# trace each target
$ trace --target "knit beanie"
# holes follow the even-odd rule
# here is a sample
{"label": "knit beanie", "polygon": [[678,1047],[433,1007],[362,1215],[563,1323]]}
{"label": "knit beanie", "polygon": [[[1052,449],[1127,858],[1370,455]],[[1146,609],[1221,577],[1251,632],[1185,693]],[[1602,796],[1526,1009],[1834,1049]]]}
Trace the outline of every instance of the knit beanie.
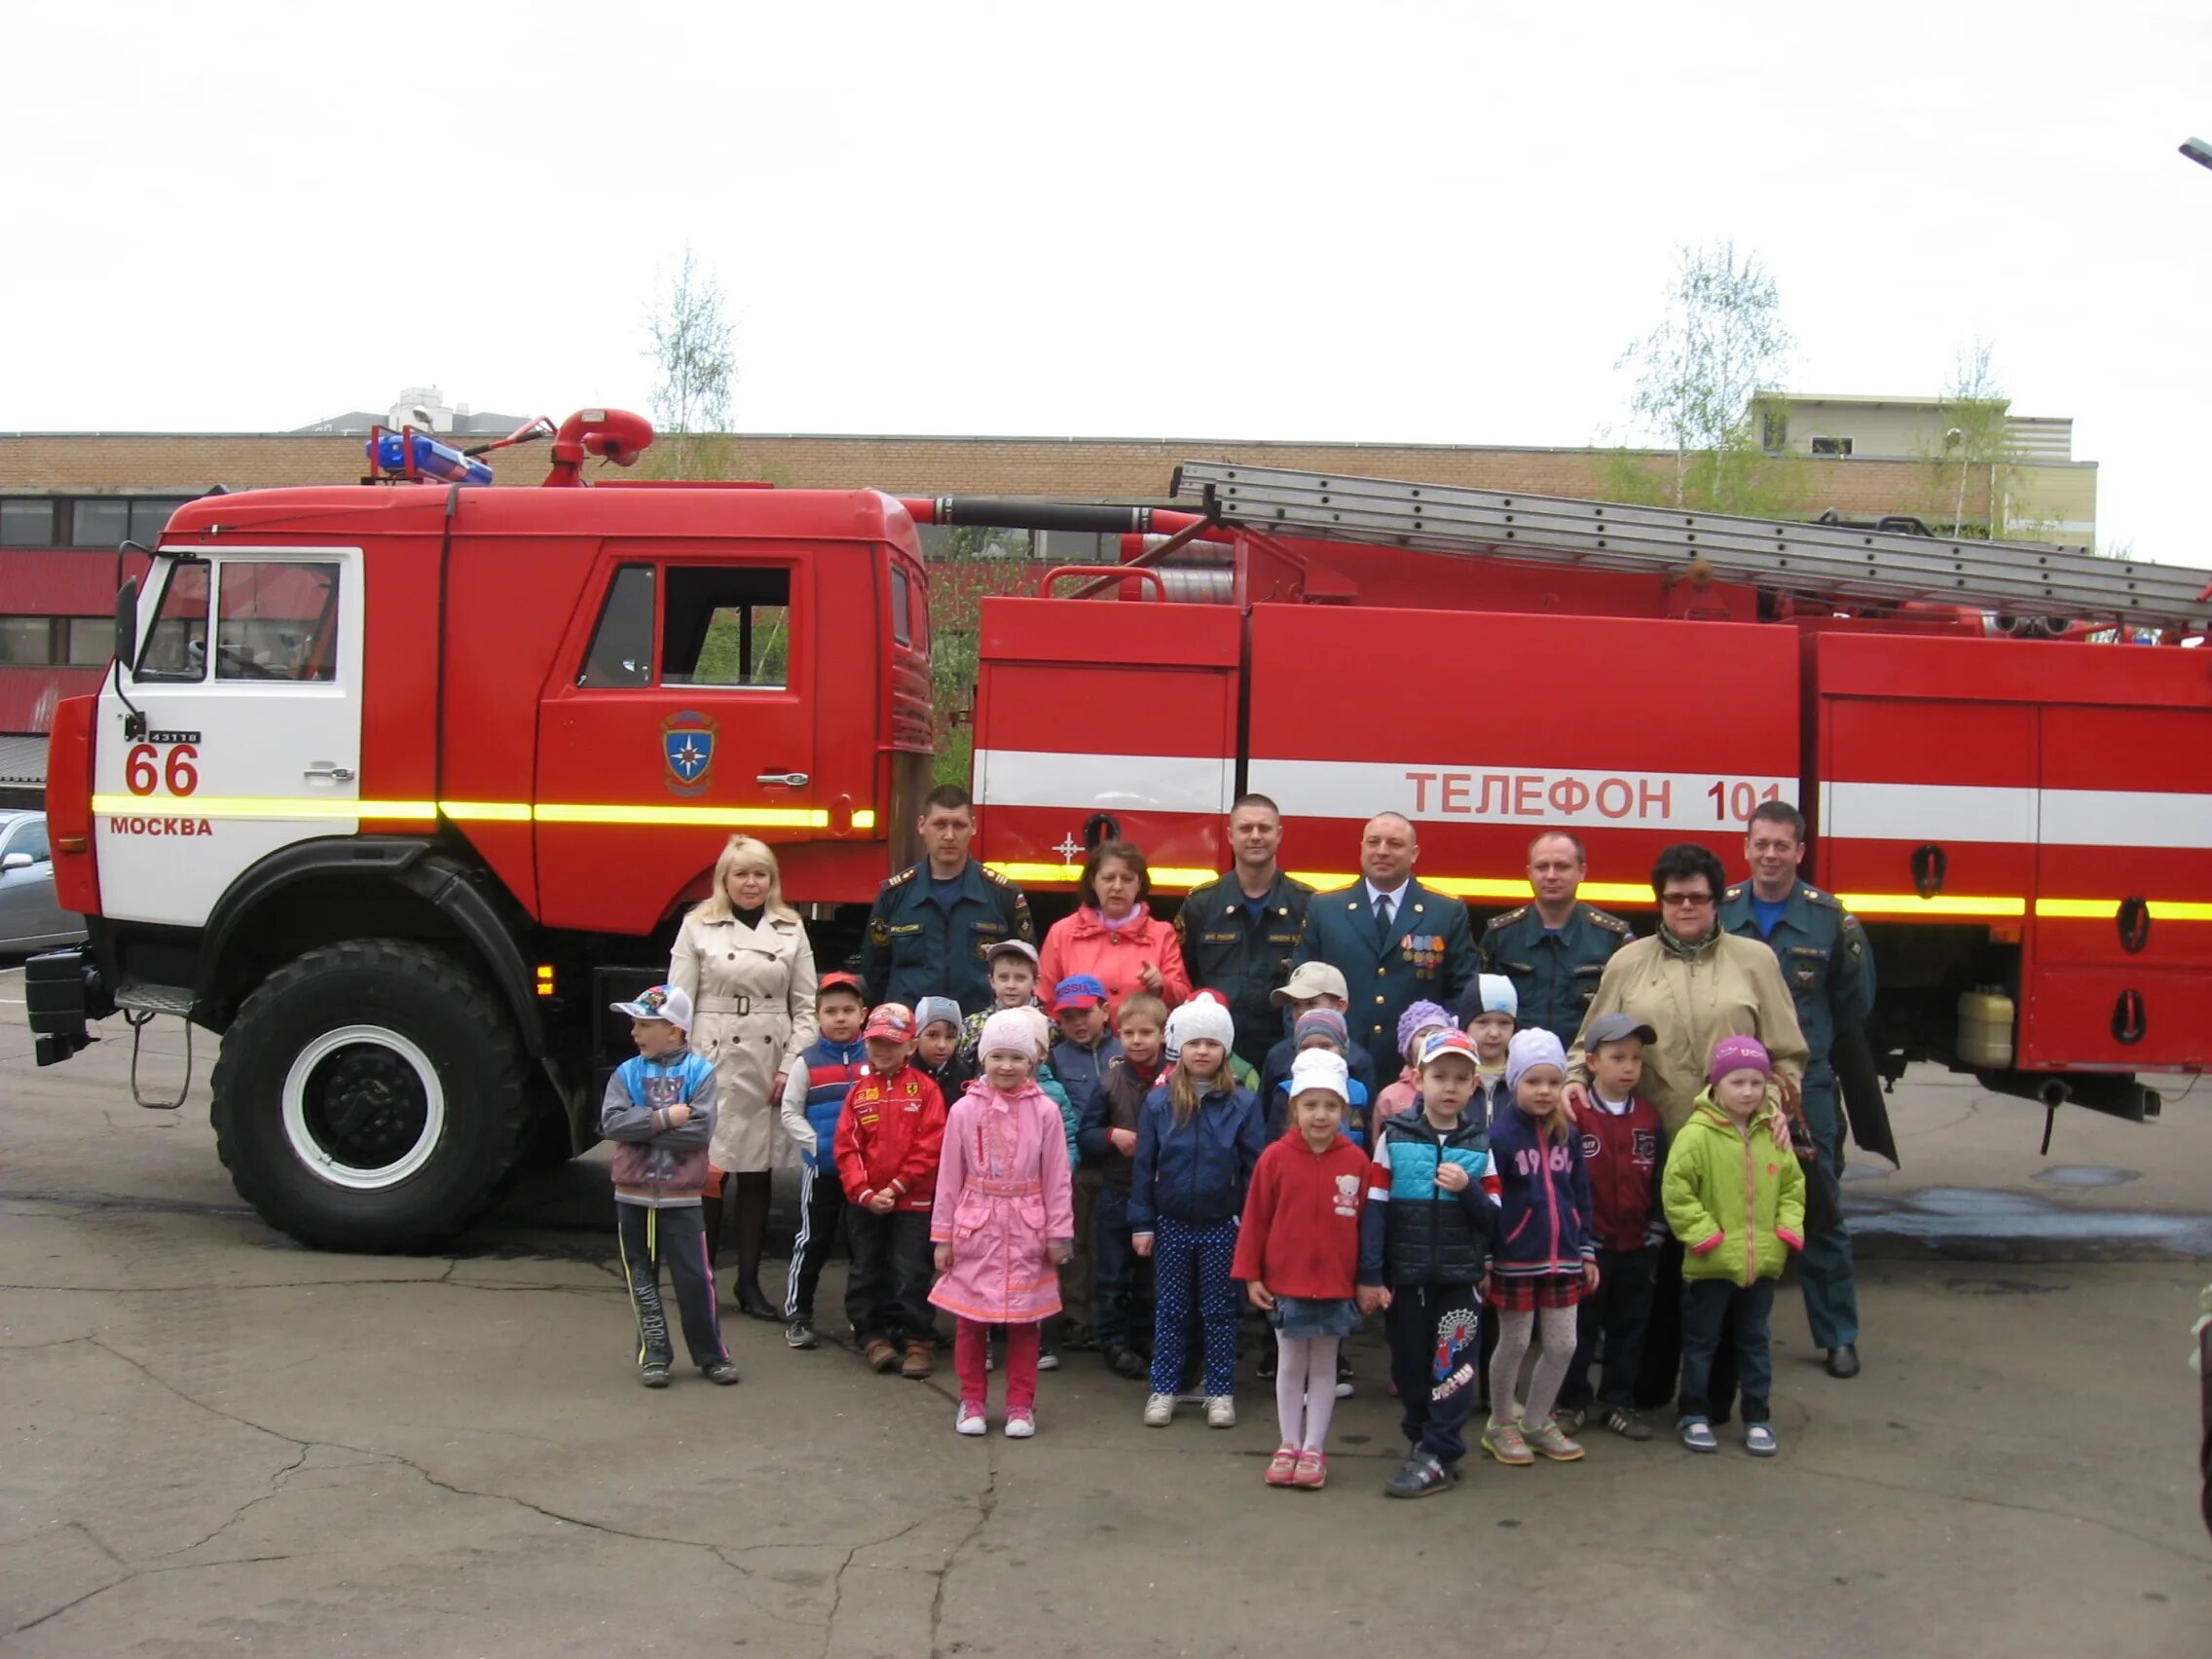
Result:
{"label": "knit beanie", "polygon": [[1309,1090],[1323,1090],[1333,1093],[1348,1104],[1348,1069],[1343,1056],[1319,1051],[1306,1051],[1297,1054],[1290,1069],[1289,1093],[1292,1099]]}
{"label": "knit beanie", "polygon": [[1709,1069],[1709,1082],[1717,1085],[1726,1075],[1739,1070],[1753,1070],[1764,1076],[1772,1076],[1772,1062],[1768,1051],[1758,1040],[1751,1037],[1739,1036],[1722,1039],[1715,1045]]}
{"label": "knit beanie", "polygon": [[1183,1046],[1187,1041],[1210,1039],[1229,1049],[1234,1040],[1234,1023],[1228,1009],[1210,996],[1200,996],[1182,1003],[1168,1014],[1163,1045],[1171,1057],[1179,1057]]}
{"label": "knit beanie", "polygon": [[957,1030],[962,1028],[964,1021],[959,1004],[952,998],[941,996],[928,996],[916,1000],[914,1007],[915,1023],[917,1032],[925,1030],[934,1023],[948,1023]]}
{"label": "knit beanie", "polygon": [[1510,1041],[1505,1067],[1505,1078],[1508,1088],[1516,1088],[1521,1078],[1529,1071],[1540,1066],[1550,1066],[1558,1070],[1564,1082],[1567,1070],[1566,1053],[1558,1038],[1547,1029],[1531,1028],[1516,1033]]}
{"label": "knit beanie", "polygon": [[1518,998],[1516,989],[1511,979],[1505,976],[1485,974],[1479,976],[1477,983],[1480,1000],[1480,1012],[1484,1014],[1500,1014],[1514,1017],[1518,1017]]}
{"label": "knit beanie", "polygon": [[1009,1012],[1020,1017],[1031,1031],[1035,1056],[1041,1060],[1049,1054],[1054,1035],[1054,1029],[1051,1017],[1040,1008],[1033,1004]]}
{"label": "knit beanie", "polygon": [[1416,1033],[1427,1027],[1455,1028],[1456,1022],[1450,1013],[1439,1004],[1426,1000],[1414,1002],[1400,1017],[1397,1026],[1397,1046],[1399,1053],[1403,1055]]}
{"label": "knit beanie", "polygon": [[1033,1061],[1037,1058],[1037,1035],[1024,1010],[1001,1010],[994,1013],[984,1021],[977,1046],[978,1059],[998,1051],[1016,1053]]}
{"label": "knit beanie", "polygon": [[1348,1048],[1348,1027],[1344,1014],[1334,1010],[1315,1008],[1301,1014],[1294,1023],[1293,1032],[1294,1047],[1302,1047],[1309,1036],[1324,1035],[1340,1052]]}

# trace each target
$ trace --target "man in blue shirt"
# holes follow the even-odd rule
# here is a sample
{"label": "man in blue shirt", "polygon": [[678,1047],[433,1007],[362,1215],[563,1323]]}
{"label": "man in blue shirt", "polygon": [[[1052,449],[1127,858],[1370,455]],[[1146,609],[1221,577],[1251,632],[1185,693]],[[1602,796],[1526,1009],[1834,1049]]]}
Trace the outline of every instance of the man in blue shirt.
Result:
{"label": "man in blue shirt", "polygon": [[949,996],[968,1014],[992,1007],[988,958],[992,947],[1008,940],[1035,940],[1027,901],[1019,887],[969,858],[974,825],[971,796],[957,786],[941,786],[926,795],[917,828],[929,856],[883,883],[868,918],[860,968],[870,1006],[893,1000],[911,1007],[925,996]]}
{"label": "man in blue shirt", "polygon": [[1266,795],[1245,794],[1233,803],[1228,827],[1233,858],[1231,871],[1193,890],[1178,910],[1175,926],[1192,986],[1218,990],[1227,1001],[1235,1023],[1234,1052],[1257,1070],[1286,1028],[1271,998],[1289,977],[1292,957],[1303,936],[1311,888],[1284,874],[1278,863],[1282,829],[1279,808]]}
{"label": "man in blue shirt", "polygon": [[1571,1048],[1606,962],[1635,936],[1626,922],[1577,900],[1578,888],[1586,873],[1586,851],[1580,837],[1561,830],[1539,834],[1530,843],[1528,871],[1533,902],[1490,920],[1479,945],[1484,969],[1513,981],[1521,1025],[1552,1031],[1565,1047]]}

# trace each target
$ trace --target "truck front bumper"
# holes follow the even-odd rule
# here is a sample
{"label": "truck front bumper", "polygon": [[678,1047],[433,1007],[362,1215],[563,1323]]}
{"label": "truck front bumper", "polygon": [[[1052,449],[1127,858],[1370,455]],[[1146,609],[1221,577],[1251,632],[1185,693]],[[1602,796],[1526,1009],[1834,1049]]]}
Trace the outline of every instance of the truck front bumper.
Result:
{"label": "truck front bumper", "polygon": [[43,1066],[59,1063],[96,1040],[87,1030],[88,1021],[107,1016],[115,1010],[96,962],[86,948],[72,947],[32,956],[24,964],[24,993],[28,1022],[33,1035],[36,1064]]}

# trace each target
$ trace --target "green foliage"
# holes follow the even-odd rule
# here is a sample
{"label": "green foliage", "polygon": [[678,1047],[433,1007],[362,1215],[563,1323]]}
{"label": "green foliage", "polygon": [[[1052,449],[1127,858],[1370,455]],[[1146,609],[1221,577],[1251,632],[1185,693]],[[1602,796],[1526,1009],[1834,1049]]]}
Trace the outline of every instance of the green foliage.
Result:
{"label": "green foliage", "polygon": [[1804,458],[1767,453],[1739,444],[1722,448],[1680,452],[1672,458],[1620,448],[1592,452],[1594,481],[1601,499],[1643,506],[1673,506],[1756,518],[1781,519],[1801,516],[1813,508]]}
{"label": "green foliage", "polygon": [[732,328],[723,316],[723,294],[715,276],[698,268],[688,244],[665,295],[645,318],[651,345],[645,354],[654,360],[658,373],[649,403],[657,434],[654,476],[707,478],[727,476],[730,389],[735,373]]}
{"label": "green foliage", "polygon": [[932,782],[969,785],[973,751],[972,704],[977,676],[980,600],[989,592],[1006,591],[1018,567],[1031,558],[1032,539],[1028,532],[968,527],[924,530],[924,548],[931,570],[931,632],[933,699],[939,742]]}
{"label": "green foliage", "polygon": [[1756,393],[1772,388],[1791,343],[1780,319],[1778,285],[1755,254],[1738,255],[1731,240],[1713,246],[1677,247],[1678,269],[1667,294],[1665,313],[1650,334],[1627,347],[1616,366],[1637,373],[1630,411],[1676,454],[1671,504],[1750,513],[1765,473],[1750,412]]}
{"label": "green foliage", "polygon": [[[2015,537],[2029,532],[2034,513],[2020,500],[2027,474],[2014,446],[2009,416],[2009,400],[2001,389],[1992,368],[1993,345],[1979,338],[1958,351],[1931,430],[1918,448],[1927,474],[1926,510],[1932,524],[1948,524],[1952,536]],[[1966,521],[1972,497],[1986,491],[1980,525]]]}

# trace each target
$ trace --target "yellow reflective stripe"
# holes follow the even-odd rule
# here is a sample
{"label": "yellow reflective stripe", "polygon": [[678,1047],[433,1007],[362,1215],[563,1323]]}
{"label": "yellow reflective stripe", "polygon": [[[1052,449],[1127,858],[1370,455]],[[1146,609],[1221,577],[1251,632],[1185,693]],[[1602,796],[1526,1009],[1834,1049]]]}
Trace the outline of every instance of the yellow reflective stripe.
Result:
{"label": "yellow reflective stripe", "polygon": [[1915,894],[1855,894],[1839,893],[1834,896],[1845,908],[1859,915],[1885,915],[1969,917],[2023,917],[2027,912],[2027,901],[2019,897],[1936,895],[1926,900]]}
{"label": "yellow reflective stripe", "polygon": [[[1083,866],[1007,862],[987,862],[985,866],[1011,880],[1021,884],[1079,883],[1083,874]],[[1186,891],[1215,879],[1219,872],[1209,869],[1163,866],[1153,866],[1149,872],[1153,888]]]}
{"label": "yellow reflective stripe", "polygon": [[[1437,876],[1416,869],[1415,876],[1428,889],[1462,899],[1497,900],[1515,903],[1530,903],[1532,894],[1526,877],[1494,878]],[[1614,883],[1586,881],[1578,888],[1578,897],[1589,903],[1652,904],[1649,883]],[[1362,879],[1357,875],[1340,872],[1291,871],[1292,877],[1322,891],[1346,888]]]}
{"label": "yellow reflective stripe", "polygon": [[355,800],[327,797],[283,798],[199,796],[146,796],[94,794],[91,802],[94,814],[167,815],[248,820],[327,819],[434,820],[439,809],[432,801]]}
{"label": "yellow reflective stripe", "polygon": [[852,814],[852,827],[857,830],[873,830],[876,824],[876,815],[872,810],[859,809]]}
{"label": "yellow reflective stripe", "polygon": [[[2116,916],[2122,901],[2114,899],[2082,900],[2037,899],[2034,911],[2039,918],[2110,920]],[[2148,902],[2149,915],[2156,920],[2182,921],[2212,921],[2212,903],[2152,900]]]}
{"label": "yellow reflective stripe", "polygon": [[455,822],[495,822],[527,823],[533,818],[532,804],[525,802],[482,802],[442,800],[438,803],[440,812],[446,818]]}
{"label": "yellow reflective stripe", "polygon": [[701,806],[539,803],[533,809],[536,822],[552,824],[825,829],[830,821],[826,810],[795,808],[732,808]]}

